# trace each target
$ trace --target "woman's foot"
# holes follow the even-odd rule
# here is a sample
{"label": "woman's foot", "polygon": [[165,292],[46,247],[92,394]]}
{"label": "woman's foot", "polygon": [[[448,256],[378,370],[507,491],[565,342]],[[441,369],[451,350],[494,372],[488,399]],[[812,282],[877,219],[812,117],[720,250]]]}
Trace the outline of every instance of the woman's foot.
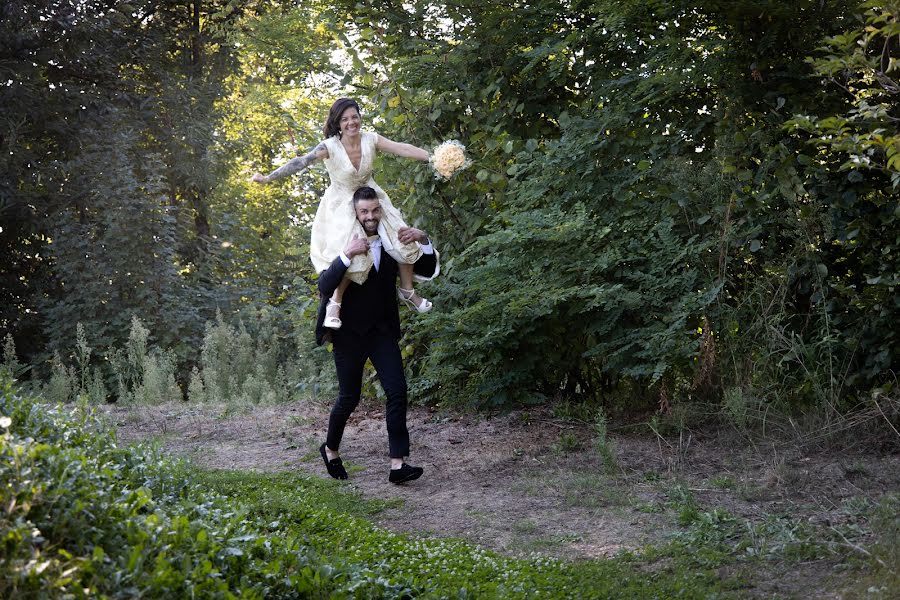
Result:
{"label": "woman's foot", "polygon": [[332,329],[340,329],[342,324],[339,316],[341,304],[336,302],[330,299],[326,307],[326,315],[323,323],[324,327]]}
{"label": "woman's foot", "polygon": [[433,306],[431,302],[418,296],[413,289],[398,288],[398,297],[402,303],[418,313],[426,313],[430,311]]}

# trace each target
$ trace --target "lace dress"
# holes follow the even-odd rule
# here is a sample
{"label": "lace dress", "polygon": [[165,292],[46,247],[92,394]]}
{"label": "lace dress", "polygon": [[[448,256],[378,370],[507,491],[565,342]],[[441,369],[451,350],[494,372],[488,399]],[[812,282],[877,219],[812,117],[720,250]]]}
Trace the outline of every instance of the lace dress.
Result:
{"label": "lace dress", "polygon": [[[422,254],[419,243],[403,244],[397,238],[398,229],[406,226],[401,214],[393,205],[387,195],[373,179],[372,172],[378,137],[376,133],[362,132],[361,137],[361,156],[359,170],[354,167],[340,139],[336,136],[327,139],[324,143],[330,156],[324,162],[330,177],[330,184],[321,198],[312,227],[310,252],[313,265],[317,272],[327,269],[344,248],[355,232],[360,238],[367,237],[361,225],[357,220],[352,199],[353,194],[359,187],[369,186],[377,192],[382,212],[379,233],[384,249],[399,263],[414,263]],[[346,276],[358,284],[364,283],[373,265],[371,253],[354,256]]]}

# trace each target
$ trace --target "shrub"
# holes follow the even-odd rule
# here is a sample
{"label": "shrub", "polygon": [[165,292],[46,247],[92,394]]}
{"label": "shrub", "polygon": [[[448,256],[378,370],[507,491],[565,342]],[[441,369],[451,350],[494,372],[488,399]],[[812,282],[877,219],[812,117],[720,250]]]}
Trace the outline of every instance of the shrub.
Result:
{"label": "shrub", "polygon": [[230,598],[236,596],[254,598],[399,597],[407,589],[358,567],[322,563],[295,537],[270,536],[239,508],[197,484],[183,467],[168,461],[146,447],[121,447],[94,413],[82,407],[73,412],[38,405],[31,399],[18,396],[6,378],[0,381],[0,491],[0,536],[4,560],[0,561],[0,597],[34,598],[99,597],[118,598]]}
{"label": "shrub", "polygon": [[4,376],[14,380],[19,378],[23,374],[28,371],[28,367],[19,361],[14,340],[10,333],[5,336],[3,348],[2,362],[0,362],[0,376]]}

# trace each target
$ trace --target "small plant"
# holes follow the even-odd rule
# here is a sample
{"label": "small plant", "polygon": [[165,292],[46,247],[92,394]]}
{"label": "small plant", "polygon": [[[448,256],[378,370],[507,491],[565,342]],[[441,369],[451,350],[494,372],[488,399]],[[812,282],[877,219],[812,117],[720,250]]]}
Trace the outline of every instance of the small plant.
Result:
{"label": "small plant", "polygon": [[14,340],[11,334],[8,333],[5,338],[3,348],[3,353],[2,362],[0,362],[0,376],[5,376],[15,380],[19,379],[24,373],[28,371],[29,367],[20,363],[18,358]]}
{"label": "small plant", "polygon": [[176,382],[174,373],[175,369],[174,358],[171,354],[155,351],[143,358],[141,366],[141,384],[134,389],[132,398],[135,403],[145,405],[153,405],[182,399],[182,392]]}
{"label": "small plant", "polygon": [[102,404],[106,402],[108,397],[108,393],[102,373],[99,367],[94,367],[93,370],[91,379],[87,389],[87,397],[89,402],[93,404]]}
{"label": "small plant", "polygon": [[679,525],[685,526],[690,525],[698,520],[701,514],[700,508],[692,492],[687,488],[682,485],[676,485],[668,492],[669,502],[670,506],[677,511],[677,521]]}
{"label": "small plant", "polygon": [[77,377],[74,369],[67,367],[63,362],[58,352],[54,352],[51,362],[51,374],[50,379],[44,389],[44,393],[48,400],[53,403],[67,403],[71,401],[76,397],[77,391]]}
{"label": "small plant", "polygon": [[93,349],[88,344],[84,327],[79,321],[76,326],[76,350],[75,357],[78,368],[77,371],[79,376],[80,392],[87,390],[90,379],[90,360]]}
{"label": "small plant", "polygon": [[746,396],[741,387],[730,387],[724,390],[722,410],[730,422],[740,428],[747,427],[749,420],[749,414]]}
{"label": "small plant", "polygon": [[534,521],[528,520],[521,520],[513,523],[513,530],[517,533],[521,535],[528,535],[536,533],[539,529],[538,525]]}
{"label": "small plant", "polygon": [[555,449],[562,454],[567,454],[576,452],[581,449],[581,442],[575,434],[571,432],[563,432],[560,436],[555,445]]}
{"label": "small plant", "polygon": [[569,421],[579,421],[585,423],[590,423],[594,410],[594,403],[586,401],[575,402],[573,401],[565,401],[554,404],[553,409],[553,416],[558,419]]}
{"label": "small plant", "polygon": [[710,479],[710,485],[718,489],[728,490],[735,489],[736,485],[734,479],[726,475],[719,475]]}
{"label": "small plant", "polygon": [[188,400],[193,403],[200,403],[204,402],[208,399],[206,393],[202,378],[196,366],[192,368],[188,389]]}
{"label": "small plant", "polygon": [[608,419],[606,414],[601,406],[595,413],[593,425],[595,447],[600,457],[606,472],[611,473],[617,470],[618,467],[615,456],[615,447],[613,442],[608,439]]}
{"label": "small plant", "polygon": [[129,336],[124,349],[119,348],[110,350],[107,355],[111,366],[116,383],[116,395],[119,401],[126,403],[134,400],[134,391],[142,386],[143,382],[145,362],[148,349],[149,330],[145,327],[137,316],[132,316]]}

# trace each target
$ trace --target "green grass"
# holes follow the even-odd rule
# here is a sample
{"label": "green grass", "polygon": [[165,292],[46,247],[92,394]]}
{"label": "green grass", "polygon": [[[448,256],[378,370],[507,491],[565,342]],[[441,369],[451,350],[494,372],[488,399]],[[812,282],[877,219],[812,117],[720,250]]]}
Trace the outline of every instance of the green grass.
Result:
{"label": "green grass", "polygon": [[[669,542],[602,560],[564,562],[545,557],[511,558],[459,540],[397,534],[373,524],[370,519],[388,509],[403,509],[399,501],[367,500],[353,489],[332,480],[289,473],[205,471],[161,457],[152,447],[121,447],[99,419],[83,408],[50,408],[18,395],[0,380],[0,507],[0,536],[4,560],[0,562],[0,597],[33,598],[105,597],[192,598],[672,598],[744,597],[748,583],[739,574],[775,564],[793,564],[839,554],[843,540],[860,540],[860,532],[836,529],[832,538],[790,518],[774,519],[753,526],[721,510],[706,510],[684,486],[671,489],[663,509],[683,526]],[[867,555],[855,555],[858,570],[870,569],[865,583],[886,599],[896,589],[898,553],[898,499],[894,497],[881,503],[850,502],[846,510],[869,520],[881,535]],[[540,524],[536,517],[515,524],[525,549],[557,550],[578,540],[575,534],[536,536]],[[584,478],[584,487],[596,487],[602,480]]]}
{"label": "green grass", "polygon": [[614,478],[593,472],[582,472],[574,474],[570,479],[561,482],[561,486],[564,490],[564,501],[566,506],[589,508],[602,508],[623,507],[629,505],[632,501],[627,490],[623,489]]}
{"label": "green grass", "polygon": [[[422,538],[389,532],[372,524],[366,518],[387,508],[388,503],[363,499],[355,492],[335,482],[292,474],[270,474],[214,471],[197,474],[203,486],[239,502],[271,536],[300,536],[316,556],[362,566],[388,581],[401,582],[414,590],[417,598],[524,598],[537,597],[562,598],[707,597],[739,588],[742,582],[720,578],[719,574],[687,556],[680,547],[653,551],[646,557],[636,554],[624,554],[613,559],[570,563],[539,556],[529,559],[509,558],[460,540]],[[576,535],[527,540],[527,548],[537,550],[556,548],[576,540]],[[513,526],[516,535],[530,536],[540,528],[534,521],[524,520]],[[649,571],[648,565],[666,564]]]}
{"label": "green grass", "polygon": [[279,515],[307,514],[303,511],[316,510],[342,514],[348,517],[370,517],[387,509],[403,507],[403,498],[388,500],[364,499],[360,493],[335,480],[288,472],[276,473],[263,473],[243,471],[209,470],[195,470],[194,477],[199,484],[238,500],[252,509],[253,514],[261,516],[263,520],[279,520]]}

